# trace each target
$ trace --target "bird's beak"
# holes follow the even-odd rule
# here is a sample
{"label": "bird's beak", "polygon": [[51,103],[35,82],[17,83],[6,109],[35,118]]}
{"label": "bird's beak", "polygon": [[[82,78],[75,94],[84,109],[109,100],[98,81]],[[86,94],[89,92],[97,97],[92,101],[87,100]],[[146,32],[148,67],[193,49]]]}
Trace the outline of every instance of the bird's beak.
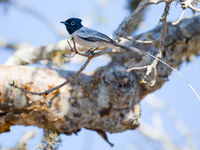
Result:
{"label": "bird's beak", "polygon": [[69,24],[67,22],[63,21],[59,22],[62,23],[66,25]]}

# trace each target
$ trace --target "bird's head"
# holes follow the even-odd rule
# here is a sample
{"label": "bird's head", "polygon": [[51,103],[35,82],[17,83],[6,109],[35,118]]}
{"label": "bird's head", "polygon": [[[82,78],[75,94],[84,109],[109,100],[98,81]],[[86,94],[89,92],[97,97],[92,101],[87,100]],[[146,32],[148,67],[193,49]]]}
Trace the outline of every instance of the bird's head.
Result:
{"label": "bird's head", "polygon": [[71,18],[65,21],[61,21],[61,23],[65,24],[66,28],[70,35],[71,34],[73,33],[82,27],[84,26],[81,24],[82,20],[78,18]]}

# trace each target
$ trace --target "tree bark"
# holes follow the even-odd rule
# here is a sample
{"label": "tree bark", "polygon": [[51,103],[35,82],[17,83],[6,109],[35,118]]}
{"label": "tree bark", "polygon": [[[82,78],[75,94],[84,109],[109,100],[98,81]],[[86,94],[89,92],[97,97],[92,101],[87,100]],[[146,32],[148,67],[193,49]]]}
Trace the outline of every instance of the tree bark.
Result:
{"label": "tree bark", "polygon": [[[81,128],[85,128],[97,131],[112,132],[121,132],[130,129],[134,129],[139,125],[140,115],[140,108],[139,103],[144,96],[160,88],[167,80],[172,70],[158,62],[157,69],[156,83],[152,86],[148,84],[154,77],[153,71],[148,76],[145,69],[135,70],[131,72],[127,72],[126,70],[133,67],[148,65],[152,63],[152,58],[147,57],[140,54],[121,50],[122,51],[110,54],[112,58],[111,62],[106,66],[99,68],[91,75],[82,74],[71,83],[47,95],[38,96],[25,93],[20,90],[10,86],[9,83],[13,81],[18,85],[28,90],[40,92],[53,87],[63,82],[71,77],[76,72],[37,68],[29,66],[10,66],[0,65],[0,132],[8,131],[11,125],[34,125],[42,128],[46,128],[54,130],[60,133],[70,134],[78,132]],[[191,56],[199,54],[200,46],[200,16],[188,19],[184,19],[178,26],[173,26],[168,23],[168,29],[162,59],[173,67],[179,67],[181,63]],[[161,30],[161,25],[152,30],[134,38],[141,40],[155,40],[159,39]],[[129,46],[134,46],[154,55],[157,54],[158,49],[150,44],[141,44],[130,42],[123,43]],[[143,78],[147,83],[142,83]]]}

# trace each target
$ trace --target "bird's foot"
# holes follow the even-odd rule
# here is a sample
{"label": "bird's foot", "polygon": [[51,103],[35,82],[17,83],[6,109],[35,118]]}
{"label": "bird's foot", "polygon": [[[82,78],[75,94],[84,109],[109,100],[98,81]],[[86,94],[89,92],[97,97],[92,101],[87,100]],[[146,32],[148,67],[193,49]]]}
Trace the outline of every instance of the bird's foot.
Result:
{"label": "bird's foot", "polygon": [[91,48],[84,53],[87,55],[94,55],[94,51],[98,49],[98,48],[93,49],[95,48]]}

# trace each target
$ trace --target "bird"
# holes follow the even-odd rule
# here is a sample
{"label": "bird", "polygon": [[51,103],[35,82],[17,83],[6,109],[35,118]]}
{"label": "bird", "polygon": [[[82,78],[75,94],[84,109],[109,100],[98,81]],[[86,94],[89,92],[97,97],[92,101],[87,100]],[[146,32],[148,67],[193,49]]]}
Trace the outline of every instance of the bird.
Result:
{"label": "bird", "polygon": [[99,50],[107,48],[119,48],[145,55],[145,56],[153,58],[157,60],[177,73],[186,83],[190,89],[191,89],[198,99],[200,102],[200,96],[196,90],[195,90],[191,84],[181,73],[164,61],[149,53],[141,49],[136,48],[134,47],[130,47],[120,44],[120,43],[113,40],[108,36],[102,33],[90,28],[84,27],[81,22],[83,21],[79,18],[70,18],[65,21],[61,21],[65,26],[68,32],[75,41],[75,43],[77,43],[89,49],[89,50],[85,53],[90,52],[92,55],[94,51],[98,49]]}
{"label": "bird", "polygon": [[82,22],[82,20],[78,18],[70,18],[65,21],[61,21],[61,23],[63,23],[65,25],[68,32],[75,41],[75,42],[84,47],[89,49],[91,51],[89,52],[96,50],[102,50],[106,48],[115,48],[117,43],[108,36],[102,33],[97,31],[83,26],[81,22]]}

